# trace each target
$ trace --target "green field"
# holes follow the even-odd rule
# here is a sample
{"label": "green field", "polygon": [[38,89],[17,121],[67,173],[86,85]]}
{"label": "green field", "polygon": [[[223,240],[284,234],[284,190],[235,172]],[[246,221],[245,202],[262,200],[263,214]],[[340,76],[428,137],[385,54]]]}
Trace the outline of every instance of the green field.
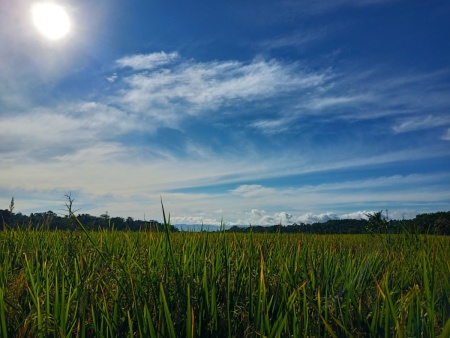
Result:
{"label": "green field", "polygon": [[406,234],[398,235],[352,235],[191,233],[100,231],[57,231],[9,230],[0,232],[0,337],[292,337],[450,337],[450,237]]}

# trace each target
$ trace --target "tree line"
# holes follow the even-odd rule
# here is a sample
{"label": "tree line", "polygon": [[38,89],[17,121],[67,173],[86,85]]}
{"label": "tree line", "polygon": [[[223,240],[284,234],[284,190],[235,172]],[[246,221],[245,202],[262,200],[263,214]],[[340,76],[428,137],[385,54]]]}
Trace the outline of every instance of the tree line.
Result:
{"label": "tree line", "polygon": [[280,224],[271,226],[254,226],[244,227],[234,226],[227,230],[229,232],[242,232],[269,233],[303,233],[326,234],[395,234],[407,232],[411,233],[422,234],[450,235],[450,211],[446,212],[425,213],[417,215],[414,219],[406,220],[389,220],[383,217],[382,211],[371,214],[368,214],[368,219],[348,219],[330,220],[321,223],[305,224],[304,223],[288,225],[284,226]]}
{"label": "tree line", "polygon": [[[389,220],[379,212],[368,215],[368,219],[351,219],[329,220],[325,222],[309,224],[299,223],[301,224],[262,226],[257,225],[246,227],[232,226],[227,232],[283,233],[343,234],[366,234],[399,233],[408,232],[422,234],[450,235],[450,211],[420,214],[410,220]],[[71,204],[67,205],[70,213],[62,216],[50,211],[39,213],[32,213],[28,216],[21,213],[14,213],[14,199],[12,199],[9,209],[0,209],[0,221],[1,229],[9,228],[14,229],[21,228],[49,230],[79,230],[78,220],[87,230],[109,229],[138,231],[143,230],[164,231],[164,224],[154,220],[136,220],[131,217],[111,217],[106,213],[99,216],[94,216],[87,214],[81,214],[75,215],[71,208]],[[171,225],[171,231],[179,231],[175,226]]]}
{"label": "tree line", "polygon": [[[88,214],[68,215],[59,215],[52,211],[37,213],[32,213],[28,216],[21,213],[15,213],[11,209],[0,209],[0,221],[1,229],[16,229],[55,230],[79,230],[80,228],[78,221],[88,230],[110,229],[121,230],[142,231],[140,230],[151,231],[164,231],[164,224],[154,220],[136,220],[131,217],[124,218],[120,217],[111,217],[106,213],[99,216],[93,216]],[[171,225],[171,231],[178,231],[178,229]]]}

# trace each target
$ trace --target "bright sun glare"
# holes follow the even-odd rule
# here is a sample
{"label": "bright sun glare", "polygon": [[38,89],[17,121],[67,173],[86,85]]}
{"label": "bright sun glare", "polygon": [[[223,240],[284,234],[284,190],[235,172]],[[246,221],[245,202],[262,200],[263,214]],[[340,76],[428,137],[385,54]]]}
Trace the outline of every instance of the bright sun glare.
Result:
{"label": "bright sun glare", "polygon": [[64,8],[56,4],[49,2],[40,2],[42,3],[37,3],[32,6],[32,16],[34,24],[41,34],[42,34],[48,39],[53,40],[57,40],[62,38],[67,35],[70,30],[70,20],[68,15]]}

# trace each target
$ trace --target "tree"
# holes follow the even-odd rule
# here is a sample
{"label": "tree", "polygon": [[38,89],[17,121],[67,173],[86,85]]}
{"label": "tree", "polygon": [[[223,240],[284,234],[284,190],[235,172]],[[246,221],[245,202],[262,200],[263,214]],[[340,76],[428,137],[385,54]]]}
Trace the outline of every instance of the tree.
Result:
{"label": "tree", "polygon": [[441,235],[450,235],[450,220],[449,218],[441,217],[435,221],[434,226],[435,233]]}
{"label": "tree", "polygon": [[14,197],[12,197],[9,209],[9,212],[12,214],[13,211],[15,206],[14,205]]}
{"label": "tree", "polygon": [[378,211],[380,212],[375,212],[371,214],[369,213],[365,215],[369,218],[368,219],[367,231],[372,234],[385,234],[389,232],[390,224],[387,220],[387,219],[382,216],[382,211]]}
{"label": "tree", "polygon": [[11,220],[13,214],[14,206],[14,197],[12,197],[9,209],[1,210],[0,211],[0,218],[2,226],[2,230],[4,230],[5,226],[8,226]]}

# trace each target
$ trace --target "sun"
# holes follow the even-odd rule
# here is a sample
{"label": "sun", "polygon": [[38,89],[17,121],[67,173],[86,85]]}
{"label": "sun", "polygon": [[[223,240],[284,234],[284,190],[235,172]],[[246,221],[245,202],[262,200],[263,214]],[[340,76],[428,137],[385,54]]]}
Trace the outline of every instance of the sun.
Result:
{"label": "sun", "polygon": [[41,3],[36,3],[32,6],[31,10],[33,22],[36,27],[41,34],[45,37],[50,40],[58,40],[62,38],[68,34],[70,30],[71,26],[69,17],[65,9],[61,6],[51,2],[39,2]]}

